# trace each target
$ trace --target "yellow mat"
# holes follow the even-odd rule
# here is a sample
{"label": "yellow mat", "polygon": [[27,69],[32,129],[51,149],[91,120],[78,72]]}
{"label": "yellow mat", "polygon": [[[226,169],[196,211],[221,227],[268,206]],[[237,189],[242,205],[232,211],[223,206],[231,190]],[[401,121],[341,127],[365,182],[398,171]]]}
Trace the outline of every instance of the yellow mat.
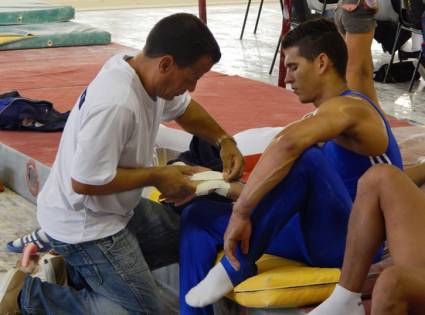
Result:
{"label": "yellow mat", "polygon": [[0,34],[0,45],[1,45],[12,42],[29,38],[30,38],[34,35],[29,34],[25,35],[11,34]]}

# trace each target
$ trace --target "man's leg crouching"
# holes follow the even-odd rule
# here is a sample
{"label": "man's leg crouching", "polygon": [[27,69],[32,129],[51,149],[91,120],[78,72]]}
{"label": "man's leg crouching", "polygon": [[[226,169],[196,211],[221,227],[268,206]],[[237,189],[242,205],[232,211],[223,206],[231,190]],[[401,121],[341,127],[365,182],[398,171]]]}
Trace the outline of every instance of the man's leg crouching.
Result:
{"label": "man's leg crouching", "polygon": [[52,239],[52,244],[55,250],[64,257],[66,261],[80,278],[78,290],[71,287],[62,287],[44,282],[37,278],[26,277],[21,293],[21,311],[25,314],[113,314],[161,314],[161,309],[157,287],[141,251],[136,237],[126,229],[116,234],[96,241],[77,244],[66,244]]}

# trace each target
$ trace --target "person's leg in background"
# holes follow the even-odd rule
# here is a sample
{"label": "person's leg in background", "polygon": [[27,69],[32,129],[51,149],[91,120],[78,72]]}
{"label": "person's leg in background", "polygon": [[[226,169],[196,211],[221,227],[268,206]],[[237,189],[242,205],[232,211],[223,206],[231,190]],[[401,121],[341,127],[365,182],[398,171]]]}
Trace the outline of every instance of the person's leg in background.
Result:
{"label": "person's leg in background", "polygon": [[132,234],[136,237],[141,250],[151,271],[175,263],[179,262],[179,248],[180,226],[180,216],[170,208],[157,202],[142,198],[138,205],[134,210],[134,215],[127,227]]}
{"label": "person's leg in background", "polygon": [[344,9],[341,5],[337,8],[335,16],[335,21],[340,31],[344,35],[347,46],[348,54],[347,72],[346,77],[349,88],[360,92],[366,95],[373,100],[375,104],[379,104],[373,80],[373,67],[371,47],[374,36],[375,25],[374,10],[365,8],[362,4],[363,0],[354,11],[350,12]]}
{"label": "person's leg in background", "polygon": [[357,195],[350,218],[345,255],[340,282],[332,295],[310,314],[317,315],[364,314],[364,310],[361,306],[360,292],[375,253],[384,239],[387,238],[390,252],[394,261],[394,266],[387,268],[379,277],[372,295],[372,315],[393,315],[408,314],[423,314],[425,310],[425,252],[419,249],[425,241],[425,233],[423,227],[425,223],[425,196],[403,172],[391,166],[385,165],[380,165],[372,168],[363,176],[359,183]]}

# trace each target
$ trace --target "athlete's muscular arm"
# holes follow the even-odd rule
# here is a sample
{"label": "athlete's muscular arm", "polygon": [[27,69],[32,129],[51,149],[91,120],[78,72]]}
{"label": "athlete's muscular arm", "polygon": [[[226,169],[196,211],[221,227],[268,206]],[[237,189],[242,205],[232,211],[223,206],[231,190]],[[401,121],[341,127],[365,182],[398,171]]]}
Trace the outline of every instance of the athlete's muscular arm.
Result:
{"label": "athlete's muscular arm", "polygon": [[357,107],[353,111],[353,106],[347,98],[336,97],[322,104],[314,115],[295,122],[288,126],[280,133],[276,137],[266,149],[250,176],[240,196],[234,205],[232,214],[224,238],[225,253],[234,267],[238,270],[239,264],[234,254],[238,241],[242,242],[242,250],[247,253],[251,231],[250,216],[252,210],[266,194],[280,182],[288,173],[295,160],[309,147],[318,143],[332,139],[353,128],[358,124],[365,114]]}
{"label": "athlete's muscular arm", "polygon": [[263,196],[279,183],[287,174],[295,160],[308,148],[313,145],[335,138],[346,130],[352,127],[356,122],[356,118],[343,106],[337,103],[336,100],[332,100],[320,106],[315,114],[293,123],[287,126],[283,131],[278,134],[266,149],[250,176],[239,198],[234,207],[234,211],[242,214],[249,215],[251,210],[256,206]]}

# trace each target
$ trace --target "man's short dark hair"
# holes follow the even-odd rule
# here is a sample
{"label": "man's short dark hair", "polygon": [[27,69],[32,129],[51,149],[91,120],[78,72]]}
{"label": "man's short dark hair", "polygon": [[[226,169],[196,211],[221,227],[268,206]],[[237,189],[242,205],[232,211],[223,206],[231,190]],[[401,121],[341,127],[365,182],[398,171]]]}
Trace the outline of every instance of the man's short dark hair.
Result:
{"label": "man's short dark hair", "polygon": [[282,48],[286,49],[292,47],[298,47],[300,55],[312,62],[320,53],[325,53],[331,60],[337,73],[345,80],[348,55],[347,52],[347,48],[344,40],[338,31],[334,22],[326,18],[318,18],[303,23],[288,33],[282,43]]}
{"label": "man's short dark hair", "polygon": [[162,19],[155,25],[148,35],[145,46],[143,50],[146,56],[152,58],[161,57],[165,55],[171,55],[178,66],[183,67],[190,66],[199,60],[202,56],[210,56],[214,64],[220,60],[221,54],[218,44],[208,27],[198,18],[194,15],[185,13],[177,13]]}

